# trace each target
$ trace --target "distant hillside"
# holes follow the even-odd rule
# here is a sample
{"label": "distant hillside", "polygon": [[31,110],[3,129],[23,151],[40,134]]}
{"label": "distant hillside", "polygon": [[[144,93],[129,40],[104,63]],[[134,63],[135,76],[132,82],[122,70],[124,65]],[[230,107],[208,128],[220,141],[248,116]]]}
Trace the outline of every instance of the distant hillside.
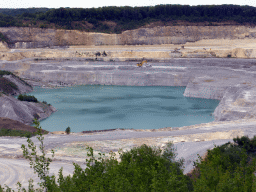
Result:
{"label": "distant hillside", "polygon": [[130,30],[155,23],[162,25],[212,25],[220,25],[223,23],[233,25],[256,25],[256,7],[233,5],[201,5],[197,6],[181,5],[169,5],[161,5],[141,7],[115,7],[87,8],[61,8],[55,9],[41,8],[19,9],[0,9],[0,27],[8,27],[12,26],[25,27],[48,28],[69,29],[73,29],[91,32],[120,33],[126,30]]}

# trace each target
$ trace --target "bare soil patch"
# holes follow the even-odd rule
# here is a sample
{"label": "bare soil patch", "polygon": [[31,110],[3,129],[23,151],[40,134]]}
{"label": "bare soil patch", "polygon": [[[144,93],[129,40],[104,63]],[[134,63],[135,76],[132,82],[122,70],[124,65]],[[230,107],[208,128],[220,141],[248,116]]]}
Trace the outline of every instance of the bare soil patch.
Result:
{"label": "bare soil patch", "polygon": [[[2,117],[0,117],[0,129],[4,128],[6,129],[17,130],[28,131],[32,133],[36,132],[37,130],[36,128],[32,126],[26,125],[18,121],[13,120],[8,118]],[[42,129],[43,134],[44,133],[48,133],[48,131]]]}

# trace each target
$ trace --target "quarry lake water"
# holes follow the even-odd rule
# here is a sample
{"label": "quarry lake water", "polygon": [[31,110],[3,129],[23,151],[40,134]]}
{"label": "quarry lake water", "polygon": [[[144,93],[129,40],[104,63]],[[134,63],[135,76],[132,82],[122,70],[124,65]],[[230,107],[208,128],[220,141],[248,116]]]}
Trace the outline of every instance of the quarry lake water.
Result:
{"label": "quarry lake water", "polygon": [[52,89],[36,87],[27,95],[34,95],[40,101],[45,101],[55,107],[58,111],[54,113],[48,118],[40,122],[41,128],[50,131],[64,131],[69,126],[72,132],[79,132],[93,130],[100,130],[121,128],[146,129],[155,129],[167,127],[178,127],[210,122],[214,120],[212,114],[220,101],[216,100],[193,98],[188,98],[183,96],[186,87],[172,87],[150,86],[125,86],[103,85],[81,85],[79,86],[65,87]]}

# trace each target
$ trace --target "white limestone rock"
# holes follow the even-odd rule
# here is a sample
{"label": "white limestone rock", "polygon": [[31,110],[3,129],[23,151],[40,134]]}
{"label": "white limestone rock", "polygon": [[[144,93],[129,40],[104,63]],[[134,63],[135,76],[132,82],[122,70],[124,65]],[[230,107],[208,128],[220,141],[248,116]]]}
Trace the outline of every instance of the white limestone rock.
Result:
{"label": "white limestone rock", "polygon": [[256,116],[256,87],[248,85],[241,84],[237,84],[236,86],[228,88],[225,92],[225,93],[217,108],[215,110],[213,114],[215,118],[215,121],[227,121],[243,119],[248,119],[255,118]]}

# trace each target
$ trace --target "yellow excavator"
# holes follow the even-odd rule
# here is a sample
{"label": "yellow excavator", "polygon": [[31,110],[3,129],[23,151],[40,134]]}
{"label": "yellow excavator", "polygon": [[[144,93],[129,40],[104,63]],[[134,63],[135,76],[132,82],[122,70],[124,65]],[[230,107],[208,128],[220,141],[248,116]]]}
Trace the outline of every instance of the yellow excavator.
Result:
{"label": "yellow excavator", "polygon": [[138,63],[137,64],[138,67],[142,67],[143,64],[148,62],[146,61],[148,60],[144,60],[143,58],[142,62]]}

